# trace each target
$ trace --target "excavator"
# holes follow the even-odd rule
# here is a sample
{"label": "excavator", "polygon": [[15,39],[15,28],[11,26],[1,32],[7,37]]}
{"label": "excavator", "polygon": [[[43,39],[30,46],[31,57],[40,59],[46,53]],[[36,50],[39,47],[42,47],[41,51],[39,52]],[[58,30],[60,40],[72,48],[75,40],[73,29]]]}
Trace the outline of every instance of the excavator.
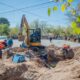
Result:
{"label": "excavator", "polygon": [[[40,50],[45,48],[45,47],[41,45],[41,29],[39,28],[34,29],[30,29],[30,28],[26,19],[25,15],[23,15],[21,21],[19,33],[18,37],[19,41],[21,41],[25,40],[27,47],[32,49],[35,50]],[[24,38],[22,31],[23,33],[23,27],[25,27],[26,33],[25,37]]]}
{"label": "excavator", "polygon": [[[21,20],[20,29],[19,31],[18,39],[19,41],[24,41],[25,40],[26,44],[27,45],[28,49],[32,49],[33,51],[37,51],[38,52],[38,54],[42,58],[44,59],[45,58],[48,62],[50,57],[51,58],[51,57],[47,56],[51,54],[48,54],[48,52],[46,52],[46,47],[45,46],[41,45],[41,29],[40,28],[36,28],[36,29],[30,29],[29,25],[28,24],[27,20],[26,19],[25,15],[23,15]],[[63,54],[63,56],[65,59],[67,58],[68,60],[69,58],[73,58],[74,54],[70,48],[65,48],[63,47],[63,49],[62,49],[62,54]],[[23,32],[23,27],[25,27],[26,33],[25,37],[24,37],[22,32]],[[52,59],[54,59],[54,56],[52,57]],[[46,64],[48,66],[46,62],[44,64]],[[53,54],[56,55],[56,54]],[[47,54],[46,54],[47,53]],[[56,56],[57,57],[57,56]]]}

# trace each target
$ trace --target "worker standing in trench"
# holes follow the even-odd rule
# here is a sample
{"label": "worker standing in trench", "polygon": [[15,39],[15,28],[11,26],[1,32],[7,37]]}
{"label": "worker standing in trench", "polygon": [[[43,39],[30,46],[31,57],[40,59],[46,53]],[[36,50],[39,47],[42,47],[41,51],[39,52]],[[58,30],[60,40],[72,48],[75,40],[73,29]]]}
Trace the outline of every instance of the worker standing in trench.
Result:
{"label": "worker standing in trench", "polygon": [[4,60],[8,57],[12,56],[13,55],[11,49],[13,45],[13,40],[11,36],[8,36],[7,41],[6,39],[7,47],[8,48],[4,49],[3,54],[3,60]]}
{"label": "worker standing in trench", "polygon": [[13,41],[11,36],[8,36],[7,43],[8,48],[11,48],[13,45]]}
{"label": "worker standing in trench", "polygon": [[0,58],[2,58],[2,50],[4,47],[4,45],[0,43]]}

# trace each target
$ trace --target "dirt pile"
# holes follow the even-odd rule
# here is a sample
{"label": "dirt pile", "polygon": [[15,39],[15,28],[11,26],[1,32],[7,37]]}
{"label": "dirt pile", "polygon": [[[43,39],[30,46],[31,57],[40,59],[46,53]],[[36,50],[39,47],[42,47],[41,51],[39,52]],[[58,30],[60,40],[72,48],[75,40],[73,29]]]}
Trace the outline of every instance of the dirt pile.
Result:
{"label": "dirt pile", "polygon": [[[30,61],[22,63],[16,64],[9,62],[4,62],[0,61],[0,80],[80,80],[80,49],[79,47],[74,49],[73,50],[75,54],[74,58],[69,60],[60,61],[57,63],[55,68],[50,67],[52,68],[50,69],[49,69],[43,66],[38,65],[35,61]],[[49,46],[50,49],[54,47],[54,50],[56,50],[56,55],[58,50],[59,52],[60,50],[60,48],[57,48],[53,46],[53,47],[50,48]]]}
{"label": "dirt pile", "polygon": [[80,47],[78,47],[74,49],[73,50],[75,54],[74,59],[78,60],[79,62],[80,60]]}
{"label": "dirt pile", "polygon": [[27,49],[18,47],[12,48],[12,51],[15,52],[22,52],[27,51]]}
{"label": "dirt pile", "polygon": [[80,66],[79,68],[80,64],[79,62],[78,64],[78,62],[74,60],[75,61],[71,60],[72,61],[68,60],[70,61],[63,61],[59,62],[57,66],[53,69],[52,69],[39,78],[39,80],[80,80],[80,75],[79,70],[80,72]]}
{"label": "dirt pile", "polygon": [[7,62],[4,66],[4,63],[1,68],[0,66],[0,80],[80,80],[80,63],[76,60],[73,59],[73,60],[60,61],[55,68],[47,69],[49,68],[42,67],[38,67],[37,64],[36,66],[34,62],[23,63],[19,64],[14,64],[16,65],[12,64],[8,64],[7,66]]}
{"label": "dirt pile", "polygon": [[63,56],[62,49],[59,47],[53,46],[55,45],[51,45],[47,47],[46,48],[49,58],[50,56],[54,61],[58,60],[57,61],[63,60]]}
{"label": "dirt pile", "polygon": [[5,62],[7,63],[2,64],[4,63],[1,63],[0,70],[0,80],[38,80],[36,79],[40,76],[37,70],[37,68],[34,64],[33,62],[24,63],[18,64],[11,63]]}
{"label": "dirt pile", "polygon": [[0,79],[3,80],[26,80],[24,78],[20,77],[22,73],[26,71],[27,69],[27,67],[23,64],[20,66],[15,66],[17,67],[13,66],[8,66],[4,65],[4,66],[0,67],[0,72],[2,69],[2,67],[4,67],[4,68],[1,74],[0,75]]}

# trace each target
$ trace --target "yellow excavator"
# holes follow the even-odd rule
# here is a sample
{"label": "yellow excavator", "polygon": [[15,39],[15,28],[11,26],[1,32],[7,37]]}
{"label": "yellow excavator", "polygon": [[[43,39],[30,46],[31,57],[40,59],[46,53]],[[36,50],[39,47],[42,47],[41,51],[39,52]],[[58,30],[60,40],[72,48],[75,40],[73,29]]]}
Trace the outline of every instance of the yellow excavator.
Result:
{"label": "yellow excavator", "polygon": [[[26,44],[28,47],[29,48],[40,49],[44,49],[44,46],[41,45],[41,29],[39,28],[34,29],[30,29],[30,28],[26,19],[25,15],[23,15],[21,21],[19,33],[18,37],[19,41],[25,40]],[[25,38],[22,33],[23,31],[23,27],[25,27],[26,33]]]}

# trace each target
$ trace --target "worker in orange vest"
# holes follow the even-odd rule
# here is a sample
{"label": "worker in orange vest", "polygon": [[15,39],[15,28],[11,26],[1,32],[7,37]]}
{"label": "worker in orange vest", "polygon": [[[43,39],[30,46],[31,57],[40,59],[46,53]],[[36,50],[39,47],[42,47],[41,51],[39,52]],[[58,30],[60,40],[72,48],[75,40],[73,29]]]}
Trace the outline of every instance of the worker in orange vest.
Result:
{"label": "worker in orange vest", "polygon": [[0,58],[2,58],[2,49],[6,48],[4,47],[6,46],[2,43],[0,43]]}
{"label": "worker in orange vest", "polygon": [[5,46],[3,43],[0,43],[0,50],[2,50]]}
{"label": "worker in orange vest", "polygon": [[71,47],[69,46],[71,45],[65,44],[63,45],[63,49],[67,49]]}

